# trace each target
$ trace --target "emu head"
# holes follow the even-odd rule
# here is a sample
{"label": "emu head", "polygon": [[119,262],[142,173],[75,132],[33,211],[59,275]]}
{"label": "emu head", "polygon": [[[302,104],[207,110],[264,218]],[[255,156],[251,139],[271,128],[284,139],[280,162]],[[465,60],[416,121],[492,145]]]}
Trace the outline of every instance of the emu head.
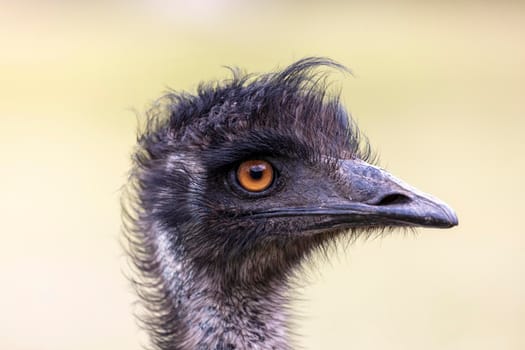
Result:
{"label": "emu head", "polygon": [[233,284],[265,283],[276,278],[282,278],[314,250],[325,245],[341,235],[355,235],[375,229],[417,226],[446,228],[458,224],[454,212],[444,203],[409,186],[371,163],[370,149],[337,97],[326,93],[325,75],[318,70],[319,66],[342,67],[330,60],[311,58],[300,61],[279,72],[255,77],[234,72],[234,78],[225,82],[200,86],[196,95],[171,93],[163,111],[151,114],[148,126],[140,137],[133,174],[137,195],[137,209],[135,215],[135,232],[141,232],[140,249],[134,252],[142,270],[148,270],[140,256],[153,256],[162,273],[175,270],[180,261],[190,264],[196,271]]}

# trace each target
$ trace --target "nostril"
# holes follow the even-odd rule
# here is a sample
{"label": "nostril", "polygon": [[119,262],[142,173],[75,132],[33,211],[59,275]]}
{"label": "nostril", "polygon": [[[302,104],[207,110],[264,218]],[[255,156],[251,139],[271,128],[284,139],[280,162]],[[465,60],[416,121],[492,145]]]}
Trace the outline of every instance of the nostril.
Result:
{"label": "nostril", "polygon": [[393,193],[385,196],[380,199],[375,205],[379,206],[383,206],[399,204],[404,204],[408,203],[411,199],[407,196],[403,194],[397,193]]}

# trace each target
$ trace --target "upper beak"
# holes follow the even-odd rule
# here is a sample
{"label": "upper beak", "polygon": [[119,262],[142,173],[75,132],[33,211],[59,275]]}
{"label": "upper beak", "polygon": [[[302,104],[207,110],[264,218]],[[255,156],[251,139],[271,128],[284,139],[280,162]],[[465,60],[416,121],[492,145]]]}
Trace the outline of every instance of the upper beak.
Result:
{"label": "upper beak", "polygon": [[339,218],[339,222],[345,217],[356,226],[366,226],[370,223],[375,223],[379,225],[410,226],[418,226],[442,228],[452,227],[458,225],[458,219],[453,209],[443,202],[410,186],[382,169],[359,160],[342,160],[340,168],[345,184],[347,198],[331,207],[332,215]]}

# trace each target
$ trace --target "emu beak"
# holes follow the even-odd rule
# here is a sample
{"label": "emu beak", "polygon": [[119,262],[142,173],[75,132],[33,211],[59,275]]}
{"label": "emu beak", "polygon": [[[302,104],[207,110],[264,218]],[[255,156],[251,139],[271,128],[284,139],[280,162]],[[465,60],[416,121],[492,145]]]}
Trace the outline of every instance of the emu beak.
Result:
{"label": "emu beak", "polygon": [[330,187],[330,193],[326,193],[328,187],[318,191],[313,190],[310,194],[310,202],[305,205],[270,208],[262,208],[248,213],[251,218],[258,219],[305,217],[316,218],[309,227],[314,230],[337,228],[383,227],[388,226],[418,226],[440,228],[449,228],[458,225],[458,219],[454,211],[445,203],[408,185],[382,169],[360,160],[340,160],[339,167],[341,173],[334,187]]}
{"label": "emu beak", "polygon": [[443,202],[410,186],[382,169],[359,160],[342,160],[340,169],[345,183],[347,199],[330,208],[332,212],[329,216],[341,223],[345,222],[354,226],[386,225],[401,226],[419,226],[441,228],[448,228],[458,225],[458,219],[453,209]]}

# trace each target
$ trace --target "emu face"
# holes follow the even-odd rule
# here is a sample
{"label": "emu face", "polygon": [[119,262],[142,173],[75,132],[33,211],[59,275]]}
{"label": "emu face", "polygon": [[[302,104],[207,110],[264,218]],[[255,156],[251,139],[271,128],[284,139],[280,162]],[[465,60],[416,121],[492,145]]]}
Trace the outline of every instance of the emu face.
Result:
{"label": "emu face", "polygon": [[[356,235],[364,231],[402,226],[452,227],[458,223],[454,212],[444,203],[411,187],[370,163],[370,149],[337,97],[326,94],[324,75],[315,71],[320,65],[342,68],[333,61],[312,58],[299,61],[282,71],[257,77],[235,74],[232,80],[213,85],[201,85],[196,96],[172,93],[167,96],[167,111],[150,115],[148,126],[140,136],[131,181],[136,198],[129,211],[128,233],[131,257],[145,282],[138,282],[142,298],[157,311],[144,322],[157,337],[158,347],[163,349],[190,348],[197,345],[210,348],[206,339],[221,339],[241,348],[246,345],[240,339],[256,337],[275,340],[259,348],[286,348],[275,338],[279,335],[259,324],[257,329],[230,320],[242,314],[245,320],[257,315],[270,322],[284,323],[272,309],[282,303],[282,289],[296,267],[309,253],[343,235]],[[213,324],[204,334],[202,328],[190,329],[195,321]],[[243,295],[239,305],[231,302],[233,295]],[[211,316],[201,310],[204,305],[215,310]],[[228,324],[230,331],[218,331],[218,325]],[[259,308],[262,299],[267,298],[268,306]],[[193,304],[189,301],[196,295],[200,297]],[[258,309],[251,313],[245,307]]]}
{"label": "emu face", "polygon": [[[457,224],[457,217],[447,205],[410,187],[381,169],[365,162],[370,158],[369,148],[362,140],[358,130],[336,97],[327,96],[321,74],[311,71],[320,65],[340,67],[328,60],[305,59],[279,73],[266,75],[255,79],[239,76],[221,86],[201,86],[197,96],[171,94],[170,116],[163,120],[155,120],[156,124],[141,137],[142,148],[138,163],[145,163],[141,170],[142,203],[149,220],[172,232],[179,246],[189,249],[191,258],[206,264],[246,255],[262,243],[272,241],[298,243],[310,247],[305,242],[319,243],[319,238],[350,230],[402,226],[450,227]],[[262,161],[272,173],[270,183],[261,190],[246,189],[239,181],[238,168],[246,161]]]}

